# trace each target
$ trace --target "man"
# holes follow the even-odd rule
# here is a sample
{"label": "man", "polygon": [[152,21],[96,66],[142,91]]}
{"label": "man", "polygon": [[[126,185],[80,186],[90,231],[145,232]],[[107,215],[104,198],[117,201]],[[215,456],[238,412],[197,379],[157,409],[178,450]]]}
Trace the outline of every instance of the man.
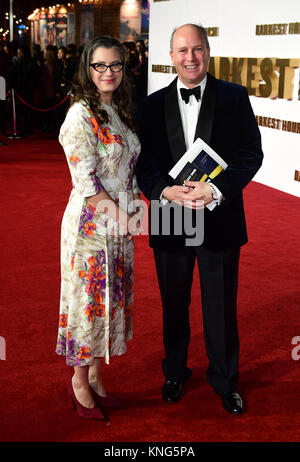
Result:
{"label": "man", "polygon": [[[237,392],[239,343],[236,314],[236,303],[240,247],[247,242],[247,235],[243,205],[242,190],[251,180],[261,165],[263,156],[260,135],[245,87],[216,79],[207,72],[210,55],[210,49],[205,29],[201,26],[186,24],[174,30],[171,39],[171,58],[178,75],[170,85],[150,95],[143,104],[140,117],[140,133],[142,149],[136,172],[140,188],[153,205],[159,201],[186,205],[197,209],[197,201],[216,205],[212,210],[204,209],[204,239],[201,245],[188,245],[184,235],[178,235],[174,232],[169,235],[150,233],[150,246],[153,248],[163,308],[163,336],[165,355],[163,366],[165,381],[162,390],[162,398],[168,402],[175,402],[182,398],[182,384],[191,376],[191,370],[187,367],[188,347],[190,337],[189,308],[194,265],[196,260],[199,268],[205,342],[209,362],[207,381],[221,397],[224,409],[233,414],[241,414],[244,410],[243,400]],[[186,182],[185,186],[175,185],[168,173],[197,137],[201,138],[223,158],[229,166],[214,179],[213,183],[201,182]],[[181,88],[192,89],[198,88],[199,93],[185,101]]]}

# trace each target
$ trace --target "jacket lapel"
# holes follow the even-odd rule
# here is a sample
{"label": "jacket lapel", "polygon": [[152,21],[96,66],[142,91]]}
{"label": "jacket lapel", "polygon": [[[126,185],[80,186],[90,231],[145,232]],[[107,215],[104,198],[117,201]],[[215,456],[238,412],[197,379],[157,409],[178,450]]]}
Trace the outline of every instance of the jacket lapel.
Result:
{"label": "jacket lapel", "polygon": [[[165,121],[170,149],[173,160],[177,162],[186,151],[185,139],[183,129],[177,94],[177,77],[171,83],[167,89],[165,96]],[[204,93],[199,116],[196,128],[194,140],[200,137],[208,144],[210,144],[212,132],[215,109],[217,89],[217,80],[211,75],[207,73],[207,83]]]}
{"label": "jacket lapel", "polygon": [[165,123],[167,131],[168,139],[172,157],[175,162],[179,160],[186,151],[186,147],[180,111],[178,103],[177,90],[177,77],[171,83],[167,89],[165,96]]}
{"label": "jacket lapel", "polygon": [[207,144],[210,144],[212,132],[216,101],[217,87],[217,80],[211,75],[207,73],[207,81],[204,93],[199,116],[196,128],[194,141],[199,137],[203,139]]}

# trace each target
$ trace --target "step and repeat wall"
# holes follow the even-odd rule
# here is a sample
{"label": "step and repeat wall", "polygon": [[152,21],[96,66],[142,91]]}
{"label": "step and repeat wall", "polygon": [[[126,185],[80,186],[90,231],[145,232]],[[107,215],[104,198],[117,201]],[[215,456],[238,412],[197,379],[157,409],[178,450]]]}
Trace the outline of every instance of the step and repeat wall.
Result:
{"label": "step and repeat wall", "polygon": [[211,57],[209,71],[218,78],[238,83],[247,87],[251,103],[260,128],[265,157],[262,167],[253,180],[288,193],[300,197],[300,86],[299,77],[300,55],[300,0],[253,0],[249,1],[233,0],[210,0],[209,2],[200,0],[151,0],[150,6],[149,53],[149,79],[148,90],[149,94],[169,84],[175,78],[175,71],[172,65],[169,53],[170,47],[170,36],[174,28],[185,23],[194,23],[203,25],[207,29],[210,45]]}

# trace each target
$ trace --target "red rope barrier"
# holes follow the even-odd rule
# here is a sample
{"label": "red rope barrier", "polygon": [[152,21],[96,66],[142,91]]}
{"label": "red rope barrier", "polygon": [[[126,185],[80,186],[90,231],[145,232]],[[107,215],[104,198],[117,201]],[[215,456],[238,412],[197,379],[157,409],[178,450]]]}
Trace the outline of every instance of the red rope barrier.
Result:
{"label": "red rope barrier", "polygon": [[69,94],[61,101],[51,108],[44,109],[38,108],[34,106],[33,106],[25,101],[15,92],[16,95],[22,103],[34,110],[43,112],[47,112],[55,109],[61,105],[69,98]]}

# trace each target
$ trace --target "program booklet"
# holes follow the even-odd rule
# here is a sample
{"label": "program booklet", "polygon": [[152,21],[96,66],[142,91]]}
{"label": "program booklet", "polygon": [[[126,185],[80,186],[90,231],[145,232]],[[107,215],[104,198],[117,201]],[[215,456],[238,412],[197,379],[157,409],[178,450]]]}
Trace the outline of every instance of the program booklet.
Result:
{"label": "program booklet", "polygon": [[[184,181],[204,181],[208,182],[214,179],[219,173],[227,168],[227,163],[208,145],[200,138],[197,138],[190,148],[186,152],[169,172],[169,174],[174,180],[175,184],[184,185]],[[212,203],[205,206],[211,210],[212,210],[216,204]]]}

